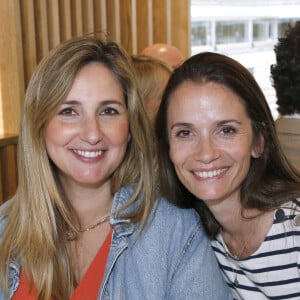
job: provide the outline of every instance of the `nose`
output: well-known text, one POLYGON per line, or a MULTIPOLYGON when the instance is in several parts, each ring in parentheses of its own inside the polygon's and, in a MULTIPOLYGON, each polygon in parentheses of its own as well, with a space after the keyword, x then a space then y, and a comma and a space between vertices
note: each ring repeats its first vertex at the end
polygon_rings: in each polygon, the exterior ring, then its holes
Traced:
POLYGON ((94 117, 89 117, 84 120, 81 125, 81 139, 88 143, 92 145, 94 145, 101 141, 103 137, 103 133, 101 127, 100 122, 95 115, 94 117))
POLYGON ((204 137, 200 138, 198 142, 195 146, 195 156, 196 160, 200 161, 207 164, 217 159, 220 155, 220 151, 217 145, 210 135, 209 137, 203 138, 204 137))

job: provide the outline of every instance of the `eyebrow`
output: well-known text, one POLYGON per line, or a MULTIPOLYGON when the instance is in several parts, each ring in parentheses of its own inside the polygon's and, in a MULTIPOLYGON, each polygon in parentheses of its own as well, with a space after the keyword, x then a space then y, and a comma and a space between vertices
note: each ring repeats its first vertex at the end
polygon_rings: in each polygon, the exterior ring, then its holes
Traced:
POLYGON ((219 125, 223 125, 227 123, 233 123, 242 124, 242 122, 235 119, 230 119, 226 120, 223 120, 217 123, 219 125))
MULTIPOLYGON (((229 123, 233 123, 242 124, 242 122, 235 119, 227 119, 225 120, 218 121, 215 123, 219 126, 225 125, 225 124, 229 123)), ((179 122, 174 124, 170 127, 171 131, 173 128, 182 126, 185 127, 190 127, 194 125, 191 123, 183 122, 179 122)))
POLYGON ((79 103, 79 101, 75 100, 65 100, 67 101, 63 101, 62 104, 68 104, 71 105, 69 104, 75 105, 79 103))
POLYGON ((190 127, 192 124, 191 123, 183 122, 179 122, 174 124, 169 128, 172 129, 176 127, 182 126, 186 127, 190 127))
MULTIPOLYGON (((103 106, 111 104, 123 105, 123 103, 121 101, 113 99, 111 99, 107 100, 101 101, 101 103, 103 106)), ((81 102, 77 100, 67 100, 62 103, 64 105, 68 104, 66 105, 76 105, 81 104, 81 102)))

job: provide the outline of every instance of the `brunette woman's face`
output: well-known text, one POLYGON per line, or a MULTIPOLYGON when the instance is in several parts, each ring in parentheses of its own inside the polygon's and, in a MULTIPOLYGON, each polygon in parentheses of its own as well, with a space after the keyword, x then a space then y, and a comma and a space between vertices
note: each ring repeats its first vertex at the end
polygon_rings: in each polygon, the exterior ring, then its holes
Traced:
POLYGON ((99 63, 93 63, 83 67, 76 76, 70 91, 65 100, 61 105, 57 113, 49 122, 46 127, 45 134, 46 147, 49 156, 57 167, 63 183, 73 182, 80 185, 97 187, 110 182, 111 176, 120 165, 123 160, 127 148, 127 144, 130 138, 128 114, 122 88, 120 84, 116 79, 111 71, 105 66, 99 63))
POLYGON ((186 80, 170 96, 167 117, 168 136, 170 145, 170 157, 175 167, 176 172, 181 182, 191 193, 205 201, 208 206, 219 203, 230 198, 239 200, 240 187, 249 172, 251 156, 256 157, 260 155, 262 145, 254 147, 253 143, 254 137, 250 119, 241 100, 238 96, 225 86, 212 82, 201 84, 186 80))

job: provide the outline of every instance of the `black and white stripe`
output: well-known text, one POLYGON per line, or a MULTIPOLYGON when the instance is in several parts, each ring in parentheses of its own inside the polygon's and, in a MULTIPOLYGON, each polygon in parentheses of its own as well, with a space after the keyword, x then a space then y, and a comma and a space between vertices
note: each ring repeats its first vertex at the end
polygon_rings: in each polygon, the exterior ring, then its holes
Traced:
POLYGON ((274 212, 274 221, 264 241, 256 252, 248 257, 238 260, 228 254, 229 252, 220 234, 216 240, 212 241, 212 246, 218 260, 220 267, 229 286, 231 287, 234 299, 256 300, 271 299, 276 300, 287 299, 300 300, 300 224, 294 221, 300 217, 300 201, 295 201, 286 204, 274 212), (236 287, 233 283, 236 275, 239 283, 236 287))

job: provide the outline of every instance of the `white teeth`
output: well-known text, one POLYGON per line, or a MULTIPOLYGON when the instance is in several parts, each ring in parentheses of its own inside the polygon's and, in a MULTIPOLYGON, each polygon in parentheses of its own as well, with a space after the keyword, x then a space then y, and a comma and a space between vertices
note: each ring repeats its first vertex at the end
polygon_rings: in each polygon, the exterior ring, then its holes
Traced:
POLYGON ((211 178, 219 175, 227 171, 228 168, 222 168, 224 169, 220 169, 212 171, 195 172, 196 175, 202 178, 211 178))
POLYGON ((81 156, 88 158, 94 158, 101 155, 102 153, 102 151, 89 151, 77 150, 73 149, 74 152, 81 156))

